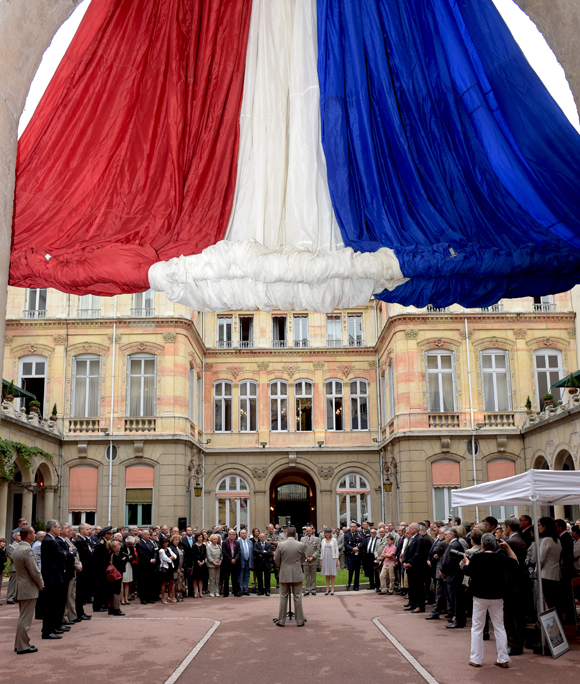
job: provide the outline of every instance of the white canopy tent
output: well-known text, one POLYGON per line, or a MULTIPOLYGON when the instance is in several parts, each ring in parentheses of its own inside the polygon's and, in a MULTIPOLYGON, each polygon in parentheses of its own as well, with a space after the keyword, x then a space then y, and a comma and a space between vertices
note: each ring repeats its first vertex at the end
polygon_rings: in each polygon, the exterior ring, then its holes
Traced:
MULTIPOLYGON (((533 506, 534 538, 539 541, 537 506, 571 505, 580 504, 580 471, 529 470, 523 474, 452 491, 452 507, 471 506, 498 506, 502 505, 523 506, 533 506)), ((542 612, 544 603, 541 576, 539 543, 536 543, 536 565, 538 580, 538 613, 542 612)))

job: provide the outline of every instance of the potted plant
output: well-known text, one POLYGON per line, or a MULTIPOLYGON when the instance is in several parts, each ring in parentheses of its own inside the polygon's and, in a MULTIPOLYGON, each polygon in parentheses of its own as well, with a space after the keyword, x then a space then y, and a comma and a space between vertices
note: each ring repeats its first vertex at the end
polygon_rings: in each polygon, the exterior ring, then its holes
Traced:
POLYGON ((575 395, 578 391, 579 384, 574 374, 572 373, 568 376, 566 386, 568 389, 570 395, 575 395))
POLYGON ((37 400, 33 400, 29 402, 29 410, 30 412, 39 414, 41 405, 40 402, 36 401, 37 400))
POLYGON ((55 403, 52 409, 52 412, 49 418, 50 418, 50 420, 54 422, 58 420, 57 411, 57 407, 56 403, 55 403))
POLYGON ((530 397, 529 398, 529 394, 525 403, 526 413, 529 415, 533 414, 532 413, 532 405, 530 397))
POLYGON ((4 399, 9 402, 13 402, 15 398, 13 394, 14 390, 14 381, 12 380, 9 384, 6 390, 6 394, 4 395, 4 399))
POLYGON ((546 406, 552 406, 553 404, 553 395, 549 393, 547 393, 543 395, 543 399, 546 406))

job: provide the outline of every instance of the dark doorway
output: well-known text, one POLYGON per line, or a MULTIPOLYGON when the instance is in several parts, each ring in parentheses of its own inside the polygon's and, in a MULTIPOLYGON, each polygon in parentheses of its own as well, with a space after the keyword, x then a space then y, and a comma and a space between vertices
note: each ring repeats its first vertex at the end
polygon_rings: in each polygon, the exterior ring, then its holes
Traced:
POLYGON ((281 472, 273 479, 270 490, 271 506, 270 510, 272 523, 286 524, 296 526, 299 535, 303 526, 310 523, 316 527, 316 491, 314 482, 308 473, 291 467, 281 472))

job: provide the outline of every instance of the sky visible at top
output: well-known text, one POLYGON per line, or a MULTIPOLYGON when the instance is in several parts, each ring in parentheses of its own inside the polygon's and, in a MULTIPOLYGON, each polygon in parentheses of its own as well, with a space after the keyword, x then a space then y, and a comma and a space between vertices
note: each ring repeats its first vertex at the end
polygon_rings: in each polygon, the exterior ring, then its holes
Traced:
MULTIPOLYGON (((577 108, 563 70, 552 51, 532 21, 515 4, 512 0, 493 0, 528 60, 574 127, 580 132, 580 125, 577 108)), ((32 83, 20 121, 18 135, 22 134, 69 45, 86 11, 91 0, 84 0, 59 30, 45 53, 40 66, 32 83)))

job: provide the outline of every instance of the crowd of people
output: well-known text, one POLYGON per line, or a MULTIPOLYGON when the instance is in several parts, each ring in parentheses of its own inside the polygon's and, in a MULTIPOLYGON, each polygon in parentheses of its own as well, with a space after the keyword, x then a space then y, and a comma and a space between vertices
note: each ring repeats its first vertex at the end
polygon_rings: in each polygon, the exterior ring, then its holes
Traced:
MULTIPOLYGON (((122 607, 138 600, 143 605, 159 602, 169 604, 207 597, 249 596, 252 587, 258 595, 269 596, 273 579, 279 587, 279 569, 274 560, 277 546, 286 540, 285 527, 269 524, 266 531, 215 527, 210 530, 188 527, 183 530, 165 525, 147 528, 74 526, 54 520, 47 520, 44 531, 36 531, 22 518, 9 541, 0 538, 0 568, 10 558, 10 576, 6 603, 19 603, 21 609, 15 644, 16 653, 36 653, 28 634, 33 615, 42 622, 42 639, 60 640, 76 623, 92 619, 88 611, 123 617, 122 607)), ((472 642, 470 664, 479 667, 483 657, 483 641, 489 639, 489 622, 493 624, 498 657, 496 664, 507 668, 510 657, 523 654, 527 625, 537 622, 536 542, 531 517, 526 515, 506 519, 501 525, 493 515, 474 525, 459 520, 389 523, 351 522, 349 527, 338 528, 305 526, 299 538, 303 551, 303 596, 317 596, 317 573, 325 577, 325 595, 334 595, 337 570, 347 569, 347 590, 359 591, 361 570, 368 577, 369 589, 383 595, 397 595, 405 598, 404 610, 421 615, 431 605, 427 620, 448 619, 447 629, 464 629, 470 617, 472 642)), ((538 520, 542 585, 546 606, 557 610, 563 623, 575 622, 575 603, 570 580, 580 574, 580 523, 546 517, 538 520)))

